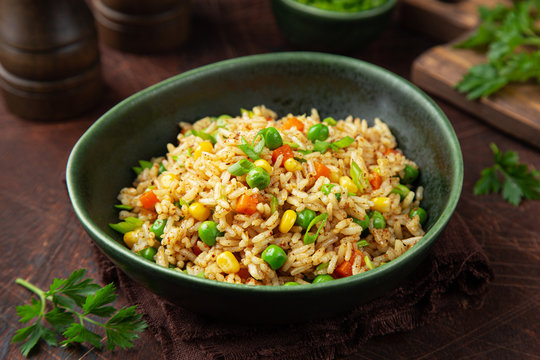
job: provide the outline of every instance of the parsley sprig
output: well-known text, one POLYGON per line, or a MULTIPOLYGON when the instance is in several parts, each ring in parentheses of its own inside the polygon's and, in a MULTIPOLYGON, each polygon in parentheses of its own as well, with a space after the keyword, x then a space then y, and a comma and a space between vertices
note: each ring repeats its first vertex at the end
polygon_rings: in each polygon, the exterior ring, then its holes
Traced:
POLYGON ((537 24, 540 19, 540 0, 525 0, 516 2, 511 6, 506 6, 499 4, 493 8, 479 7, 479 15, 481 23, 472 35, 464 41, 456 45, 458 48, 485 49, 488 62, 472 66, 456 86, 457 90, 467 94, 468 99, 474 99, 489 96, 511 82, 518 82, 535 81, 540 84, 540 29, 537 24))
POLYGON ((502 198, 514 205, 519 205, 524 197, 527 199, 540 199, 540 172, 534 169, 529 169, 528 164, 519 163, 519 157, 517 153, 513 151, 501 152, 495 144, 491 142, 490 147, 494 154, 494 159, 495 165, 482 170, 481 177, 474 186, 474 195, 487 194, 491 192, 498 193, 502 190, 502 198), (503 181, 499 180, 502 176, 503 181))
POLYGON ((12 339, 12 343, 23 343, 20 348, 25 358, 41 339, 51 346, 65 346, 75 343, 82 343, 86 341, 97 348, 102 349, 102 336, 89 329, 88 324, 93 328, 100 327, 105 330, 108 351, 117 348, 128 348, 133 346, 133 340, 138 339, 138 333, 144 330, 147 324, 137 312, 135 306, 124 308, 119 310, 109 305, 116 300, 115 288, 112 283, 102 287, 88 278, 83 279, 86 269, 75 270, 67 279, 55 279, 47 291, 43 291, 24 279, 18 278, 15 282, 38 295, 38 299, 32 298, 31 303, 15 307, 21 323, 27 323, 34 319, 34 324, 18 330, 12 339), (101 318, 110 318, 105 322, 100 322, 89 316, 101 318), (62 335, 64 339, 59 344, 58 335, 62 335), (48 303, 52 303, 52 309, 47 311, 48 303))

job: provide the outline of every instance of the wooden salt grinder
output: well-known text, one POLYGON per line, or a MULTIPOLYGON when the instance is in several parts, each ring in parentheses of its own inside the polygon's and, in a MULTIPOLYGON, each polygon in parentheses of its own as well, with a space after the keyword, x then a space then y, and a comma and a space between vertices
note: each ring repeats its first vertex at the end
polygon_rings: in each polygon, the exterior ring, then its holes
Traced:
POLYGON ((93 8, 100 39, 109 46, 122 51, 140 53, 150 53, 171 50, 178 47, 186 41, 189 29, 190 15, 190 0, 92 0, 93 8))
POLYGON ((21 117, 38 120, 57 120, 75 116, 93 107, 99 99, 103 85, 101 74, 97 37, 93 17, 84 0, 0 0, 0 84, 7 107, 11 112, 21 117))

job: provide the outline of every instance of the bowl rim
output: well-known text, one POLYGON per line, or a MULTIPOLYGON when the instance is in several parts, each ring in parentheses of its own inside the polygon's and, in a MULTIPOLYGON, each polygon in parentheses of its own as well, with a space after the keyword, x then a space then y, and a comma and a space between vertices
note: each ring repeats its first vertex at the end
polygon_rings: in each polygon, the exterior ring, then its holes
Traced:
POLYGON ((253 292, 262 294, 287 292, 300 294, 344 288, 366 282, 383 275, 407 263, 408 259, 426 250, 432 245, 451 217, 458 203, 463 183, 463 160, 459 142, 450 121, 434 101, 421 90, 409 81, 379 66, 357 59, 341 55, 313 52, 277 52, 239 57, 209 64, 179 74, 148 87, 128 97, 107 111, 86 130, 73 147, 68 159, 66 169, 66 184, 69 197, 77 217, 92 239, 105 252, 114 252, 124 260, 140 268, 141 273, 146 272, 153 276, 162 278, 169 277, 175 281, 187 283, 200 289, 221 289, 234 292, 253 292), (85 156, 85 147, 92 142, 93 134, 100 131, 100 127, 114 120, 115 113, 133 103, 144 101, 147 96, 157 91, 164 90, 174 83, 187 81, 217 70, 222 71, 241 66, 252 66, 256 64, 267 64, 288 63, 292 61, 330 64, 375 73, 377 77, 391 80, 395 85, 406 87, 413 96, 433 113, 442 130, 448 138, 452 153, 451 163, 456 170, 453 177, 447 204, 438 218, 420 241, 404 254, 385 265, 357 275, 317 284, 308 284, 304 286, 274 286, 234 284, 201 278, 166 268, 133 253, 98 227, 84 207, 77 185, 77 175, 81 158, 85 156))
POLYGON ((273 0, 276 1, 281 1, 282 3, 298 12, 301 12, 315 17, 319 17, 328 20, 358 20, 370 18, 384 13, 395 7, 397 0, 387 0, 379 6, 366 10, 351 12, 339 11, 335 11, 323 9, 310 5, 305 4, 295 0, 273 0))

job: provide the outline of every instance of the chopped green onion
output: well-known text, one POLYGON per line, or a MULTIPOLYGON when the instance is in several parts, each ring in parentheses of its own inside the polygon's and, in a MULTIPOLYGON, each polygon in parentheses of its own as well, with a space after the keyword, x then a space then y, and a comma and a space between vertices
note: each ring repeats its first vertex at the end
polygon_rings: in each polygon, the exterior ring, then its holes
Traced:
POLYGON ((349 136, 347 136, 335 142, 331 143, 331 146, 333 150, 337 150, 339 148, 344 148, 350 146, 355 140, 355 139, 349 136))
POLYGON ((153 164, 152 162, 144 160, 139 160, 138 162, 141 168, 144 169, 148 169, 152 168, 153 164))
POLYGON ((302 158, 296 157, 294 157, 294 159, 301 163, 303 163, 307 162, 307 160, 302 158))
POLYGON ((316 267, 316 271, 324 270, 324 269, 328 268, 329 263, 327 262, 323 263, 322 263, 316 267))
POLYGON ((337 121, 332 117, 328 117, 324 119, 323 122, 331 126, 333 126, 337 124, 337 121))
POLYGON ((174 162, 178 161, 178 156, 176 155, 172 155, 171 157, 173 161, 176 161, 174 162))
POLYGON ((230 173, 235 176, 241 176, 247 173, 253 168, 255 167, 253 163, 246 159, 242 159, 237 162, 229 167, 227 170, 230 173))
POLYGON ((304 155, 305 155, 309 154, 313 152, 312 150, 297 149, 295 150, 299 152, 304 155))
POLYGON ((184 137, 188 137, 189 136, 194 135, 193 129, 192 131, 191 129, 189 130, 184 133, 184 137))
POLYGON ((225 119, 226 118, 219 118, 217 119, 216 124, 218 128, 222 128, 227 129, 226 127, 227 123, 225 119))
POLYGON ((142 172, 142 168, 140 167, 134 166, 136 167, 132 167, 132 170, 138 175, 142 172))
POLYGON ((365 175, 359 166, 356 162, 352 161, 351 163, 351 167, 350 174, 352 179, 354 183, 358 188, 361 193, 367 186, 366 184, 367 180, 365 179, 365 175))
POLYGON ((334 193, 335 196, 338 202, 341 200, 341 193, 334 193))
POLYGON ((257 160, 260 159, 259 155, 262 150, 262 147, 264 147, 264 137, 259 144, 257 144, 258 148, 256 149, 258 150, 260 146, 258 145, 262 143, 262 146, 258 152, 250 145, 249 144, 246 139, 242 136, 242 144, 238 145, 239 148, 249 157, 253 160, 257 160))
POLYGON ((299 144, 295 143, 285 143, 285 144, 290 146, 290 147, 294 149, 298 149, 300 146, 299 144))
POLYGON ((370 245, 368 241, 366 240, 359 240, 357 244, 359 248, 361 247, 365 247, 370 245))
POLYGON ((193 202, 193 200, 189 202, 186 201, 182 199, 179 199, 178 201, 174 203, 175 205, 176 206, 180 208, 181 207, 185 205, 188 206, 193 202))
POLYGON ((137 218, 133 217, 128 217, 122 222, 115 224, 109 224, 110 227, 114 230, 123 234, 128 233, 126 232, 132 231, 140 227, 144 222, 141 220, 137 218))
POLYGON ((324 153, 330 148, 331 144, 325 141, 316 141, 313 146, 313 151, 316 152, 324 153))
POLYGON ((192 156, 192 152, 191 148, 189 148, 187 149, 188 155, 188 157, 191 157, 192 156))
POLYGON ((328 213, 322 213, 313 219, 308 226, 303 240, 304 244, 310 244, 315 242, 321 230, 324 226, 328 217, 328 213), (309 234, 310 229, 316 224, 319 222, 321 222, 316 233, 314 234, 309 234))
POLYGON ((271 210, 271 214, 272 214, 276 211, 277 211, 279 204, 278 200, 274 195, 270 195, 272 196, 271 199, 270 204, 271 210))
POLYGON ((243 108, 239 109, 241 110, 241 114, 247 113, 248 117, 252 118, 254 115, 253 111, 252 110, 248 110, 243 108))
POLYGON ((324 184, 321 188, 321 192, 325 195, 329 195, 331 191, 331 189, 336 185, 332 184, 324 184))
POLYGON ((134 208, 131 206, 122 204, 121 204, 114 205, 115 208, 123 210, 131 210, 134 208))
POLYGON ((231 116, 226 114, 224 114, 220 115, 217 119, 219 120, 223 120, 232 118, 231 116))
POLYGON ((163 164, 161 163, 159 166, 158 174, 161 174, 167 170, 163 164))
POLYGON ((348 192, 348 196, 356 196, 356 193, 348 192))
POLYGON ((367 267, 371 270, 372 269, 374 269, 373 263, 371 261, 368 255, 366 255, 364 259, 367 267))
POLYGON ((216 144, 217 140, 216 141, 215 137, 210 134, 206 133, 203 131, 201 131, 191 130, 194 135, 199 137, 204 140, 210 141, 212 144, 216 144))
POLYGON ((151 185, 147 187, 147 190, 152 190, 156 188, 156 186, 155 185, 151 185))

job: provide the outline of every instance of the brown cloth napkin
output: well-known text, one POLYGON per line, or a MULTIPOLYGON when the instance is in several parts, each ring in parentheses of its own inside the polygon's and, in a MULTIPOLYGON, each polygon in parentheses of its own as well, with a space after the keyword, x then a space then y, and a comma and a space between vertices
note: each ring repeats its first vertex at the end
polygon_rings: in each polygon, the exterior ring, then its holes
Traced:
POLYGON ((137 305, 139 311, 144 314, 150 331, 161 344, 163 360, 194 359, 246 359, 263 358, 284 360, 293 359, 327 359, 354 353, 360 350, 361 345, 372 337, 402 331, 408 331, 428 322, 444 313, 467 307, 480 307, 493 276, 487 257, 459 215, 455 214, 446 228, 432 248, 430 255, 413 275, 399 287, 386 295, 360 306, 344 315, 329 319, 305 323, 276 326, 235 324, 206 318, 174 305, 152 293, 136 283, 121 272, 96 248, 102 272, 103 281, 116 283, 125 293, 130 302, 137 305))

